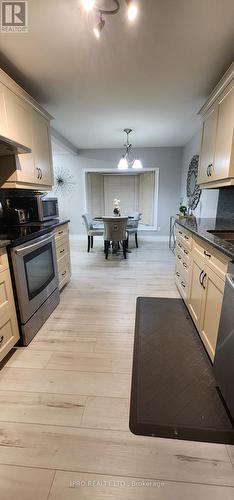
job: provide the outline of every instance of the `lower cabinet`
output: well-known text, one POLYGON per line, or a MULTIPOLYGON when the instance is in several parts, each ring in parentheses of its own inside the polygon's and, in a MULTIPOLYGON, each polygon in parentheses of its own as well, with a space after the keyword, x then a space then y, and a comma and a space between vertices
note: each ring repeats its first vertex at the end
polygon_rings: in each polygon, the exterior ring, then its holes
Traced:
POLYGON ((58 267, 59 285, 60 290, 65 286, 70 279, 71 275, 70 250, 69 239, 69 232, 68 223, 57 227, 54 230, 56 250, 57 262, 58 267))
POLYGON ((6 249, 0 249, 0 361, 4 358, 14 345, 16 344, 19 339, 19 333, 12 287, 7 255, 6 249))
POLYGON ((177 254, 175 276, 175 281, 179 291, 187 306, 196 327, 212 361, 214 360, 220 318, 224 291, 226 275, 229 259, 199 238, 193 236, 191 248, 190 257, 187 261, 187 286, 186 295, 181 289, 181 283, 178 274, 182 272, 181 261, 181 254, 184 261, 183 256, 181 253, 181 234, 178 234, 177 243, 177 254))
POLYGON ((197 328, 199 329, 200 321, 202 306, 202 301, 204 293, 202 282, 204 270, 204 262, 202 258, 194 250, 193 255, 191 270, 191 278, 189 295, 188 300, 188 307, 191 314, 193 320, 197 328))
POLYGON ((218 333, 219 324, 221 313, 225 282, 221 279, 207 266, 206 271, 204 278, 203 289, 203 296, 201 313, 200 318, 200 323, 199 328, 200 334, 205 346, 212 361, 214 360, 215 351, 218 333))

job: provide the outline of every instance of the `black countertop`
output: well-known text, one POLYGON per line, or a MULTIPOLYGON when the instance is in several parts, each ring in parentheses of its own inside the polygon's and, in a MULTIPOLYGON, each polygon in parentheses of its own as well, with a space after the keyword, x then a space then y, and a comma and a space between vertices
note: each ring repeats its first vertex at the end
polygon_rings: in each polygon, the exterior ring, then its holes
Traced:
POLYGON ((209 232, 210 231, 234 231, 234 221, 226 219, 211 219, 201 218, 201 219, 193 217, 193 218, 176 219, 176 223, 178 224, 199 237, 229 257, 234 260, 234 239, 233 244, 228 242, 209 232))
POLYGON ((56 227, 64 224, 70 222, 69 220, 64 220, 54 219, 49 221, 43 222, 33 222, 20 225, 16 226, 0 226, 0 248, 19 245, 26 242, 50 232, 50 231, 56 227))

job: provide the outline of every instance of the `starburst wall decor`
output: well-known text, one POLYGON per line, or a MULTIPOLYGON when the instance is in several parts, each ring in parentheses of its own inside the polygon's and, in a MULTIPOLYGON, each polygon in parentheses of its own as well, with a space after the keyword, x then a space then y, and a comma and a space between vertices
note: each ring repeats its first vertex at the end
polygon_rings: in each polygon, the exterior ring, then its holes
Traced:
POLYGON ((54 189, 55 194, 65 196, 69 195, 73 190, 75 185, 75 180, 69 169, 62 167, 58 167, 55 169, 54 180, 55 180, 54 189))

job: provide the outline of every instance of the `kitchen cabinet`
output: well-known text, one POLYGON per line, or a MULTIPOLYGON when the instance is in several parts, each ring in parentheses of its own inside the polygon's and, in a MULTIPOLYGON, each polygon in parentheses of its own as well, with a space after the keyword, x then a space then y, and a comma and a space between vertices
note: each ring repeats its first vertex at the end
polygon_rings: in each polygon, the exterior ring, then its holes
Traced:
POLYGON ((5 96, 5 88, 0 82, 0 135, 4 136, 5 138, 8 134, 7 121, 6 109, 5 96))
POLYGON ((234 185, 234 62, 222 79, 220 83, 214 90, 207 102, 200 111, 203 121, 202 141, 201 146, 198 181, 201 187, 208 188, 216 188, 224 186, 234 185))
POLYGON ((212 179, 216 180, 228 178, 230 176, 234 176, 234 164, 233 160, 234 150, 233 144, 234 122, 234 82, 232 82, 221 96, 218 103, 218 118, 216 139, 214 165, 212 179))
POLYGON ((5 99, 7 119, 8 131, 8 138, 25 146, 31 149, 32 145, 32 129, 31 110, 31 106, 21 98, 8 89, 5 89, 5 99))
POLYGON ((214 157, 216 134, 218 114, 218 106, 214 106, 207 114, 204 119, 202 137, 202 142, 200 159, 199 172, 199 176, 198 180, 199 184, 204 182, 208 182, 212 175, 214 164, 214 157))
POLYGON ((177 237, 176 250, 175 282, 182 298, 185 302, 196 327, 211 359, 213 362, 214 357, 222 305, 226 274, 230 259, 200 238, 190 233, 178 225, 176 233, 177 237))
POLYGON ((59 281, 59 288, 60 290, 67 284, 70 279, 71 275, 70 250, 69 237, 69 230, 68 223, 58 226, 54 229, 55 241, 57 261, 59 281))
POLYGON ((52 158, 52 153, 50 133, 50 129, 48 121, 42 116, 35 112, 33 112, 32 120, 33 140, 32 147, 34 160, 36 179, 36 183, 41 185, 45 185, 52 186, 54 181, 53 177, 52 158))
POLYGON ((51 189, 53 185, 53 170, 51 144, 50 129, 50 122, 51 116, 30 96, 0 69, 0 134, 31 149, 32 153, 0 157, 0 187, 5 188, 16 188, 33 189, 43 191, 47 191, 51 189))
POLYGON ((203 285, 204 289, 203 294, 202 308, 200 318, 200 323, 199 328, 201 337, 212 361, 214 360, 215 351, 218 333, 219 324, 223 299, 224 290, 225 282, 215 273, 207 266, 205 270, 205 273, 203 281, 203 285))
POLYGON ((193 320, 198 330, 199 329, 202 306, 203 292, 203 286, 202 281, 204 274, 204 259, 200 257, 200 256, 195 250, 193 253, 193 257, 191 269, 191 282, 188 301, 188 307, 193 320))
POLYGON ((19 339, 19 333, 17 321, 13 294, 10 274, 8 260, 7 256, 6 249, 1 248, 0 251, 0 361, 4 358, 11 349, 17 342, 19 339))

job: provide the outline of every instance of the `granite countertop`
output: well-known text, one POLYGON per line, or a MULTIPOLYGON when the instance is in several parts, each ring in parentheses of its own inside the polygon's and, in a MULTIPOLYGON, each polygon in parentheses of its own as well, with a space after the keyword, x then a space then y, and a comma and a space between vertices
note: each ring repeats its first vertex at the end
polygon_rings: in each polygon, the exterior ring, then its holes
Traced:
POLYGON ((0 248, 3 248, 9 246, 11 244, 11 240, 5 239, 3 238, 2 240, 0 235, 0 248))
POLYGON ((178 224, 199 237, 205 241, 210 244, 218 250, 234 260, 234 238, 232 243, 230 243, 209 232, 210 231, 234 231, 234 221, 227 219, 216 218, 211 219, 203 218, 192 218, 177 219, 176 222, 178 224))
POLYGON ((53 220, 42 222, 34 222, 23 224, 16 226, 0 226, 0 248, 19 245, 25 242, 33 239, 48 233, 56 227, 70 222, 70 220, 53 219, 53 220))

